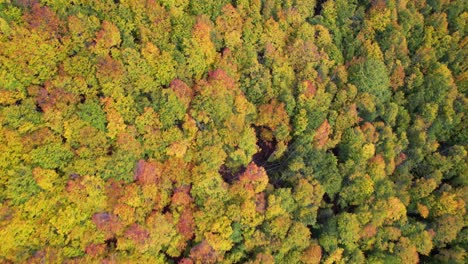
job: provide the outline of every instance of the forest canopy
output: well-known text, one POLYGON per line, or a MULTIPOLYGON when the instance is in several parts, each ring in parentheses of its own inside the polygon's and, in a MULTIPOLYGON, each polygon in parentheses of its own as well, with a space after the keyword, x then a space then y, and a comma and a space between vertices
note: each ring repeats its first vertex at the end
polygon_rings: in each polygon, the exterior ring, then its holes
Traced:
POLYGON ((467 159, 468 127, 467 112, 468 4, 462 0, 214 0, 0 0, 0 263, 365 263, 466 263, 468 244, 468 166, 467 159))

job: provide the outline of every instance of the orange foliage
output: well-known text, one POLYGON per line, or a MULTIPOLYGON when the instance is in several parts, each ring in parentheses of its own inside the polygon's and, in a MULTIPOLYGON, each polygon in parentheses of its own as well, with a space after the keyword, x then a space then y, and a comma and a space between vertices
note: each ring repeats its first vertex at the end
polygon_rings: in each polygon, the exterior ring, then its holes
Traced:
POLYGON ((362 132, 363 132, 366 137, 366 141, 367 141, 372 143, 377 142, 379 135, 377 131, 376 133, 376 130, 375 126, 371 123, 367 122, 360 126, 362 132))
POLYGON ((383 166, 385 165, 385 161, 382 155, 381 154, 377 154, 379 155, 376 155, 372 158, 370 159, 370 163, 374 163, 378 165, 383 165, 383 166))
POLYGON ((197 39, 202 40, 206 39, 210 39, 211 26, 205 21, 203 19, 199 18, 197 22, 194 26, 192 32, 192 36, 197 39))
POLYGON ((423 218, 427 218, 429 214, 429 210, 427 206, 423 205, 424 204, 417 203, 417 208, 419 213, 423 218))
POLYGON ((136 181, 142 184, 148 184, 157 183, 159 182, 161 177, 162 171, 160 164, 159 164, 155 162, 148 162, 144 160, 139 160, 135 171, 134 178, 136 181))
POLYGON ((189 177, 192 165, 185 162, 183 159, 175 157, 171 157, 165 161, 162 168, 163 170, 162 174, 174 183, 184 184, 188 184, 190 182, 190 178, 189 177))
POLYGON ((375 226, 371 224, 367 224, 363 229, 361 233, 361 237, 364 238, 369 238, 373 237, 377 234, 377 230, 376 226, 375 226))
POLYGON ((255 199, 256 211, 260 213, 264 213, 266 209, 266 201, 265 194, 266 193, 262 192, 255 195, 255 199))
POLYGON ((188 186, 184 186, 176 189, 172 197, 172 205, 177 206, 181 206, 186 207, 190 205, 192 201, 192 199, 189 193, 190 191, 190 187, 188 186))
POLYGON ((112 22, 107 21, 103 21, 102 25, 102 29, 96 34, 96 43, 102 48, 107 49, 117 45, 121 42, 119 30, 112 22))
MULTIPOLYGON (((133 154, 137 156, 139 156, 140 155, 142 151, 142 147, 139 141, 135 138, 134 133, 131 133, 123 132, 118 134, 117 139, 117 144, 119 148, 129 154, 133 154)), ((129 128, 133 128, 135 127, 131 127, 129 128)))
POLYGON ((315 86, 310 80, 307 80, 302 83, 306 85, 305 86, 306 90, 305 88, 304 94, 307 98, 312 99, 315 95, 317 91, 316 87, 315 86))
POLYGON ((404 67, 401 65, 397 65, 394 69, 390 77, 390 79, 391 87, 395 90, 400 87, 404 84, 405 74, 404 67))
POLYGON ((308 247, 303 253, 301 258, 304 263, 309 264, 319 264, 322 257, 322 250, 320 246, 318 245, 315 245, 308 247))
POLYGON ((111 179, 107 182, 106 189, 106 194, 108 206, 111 208, 118 204, 119 200, 123 195, 124 193, 123 186, 123 182, 118 182, 113 179, 111 179))
POLYGON ((329 135, 331 131, 331 127, 327 120, 325 120, 317 129, 314 139, 315 145, 319 148, 323 148, 327 143, 329 139, 329 135))
POLYGON ((258 109, 258 115, 259 113, 257 124, 260 126, 266 126, 274 130, 281 124, 289 124, 289 117, 285 109, 285 104, 282 102, 278 102, 275 98, 268 104, 261 105, 258 109))
POLYGON ((247 167, 244 173, 239 178, 240 182, 244 185, 246 189, 252 190, 257 193, 261 192, 265 189, 267 184, 268 184, 268 177, 264 168, 262 167, 257 166, 256 164, 252 162, 247 167))
POLYGON ((275 263, 274 258, 272 255, 264 253, 260 253, 256 255, 255 261, 252 262, 255 264, 273 264, 275 263))
POLYGON ((49 142, 53 142, 54 141, 54 137, 53 133, 49 128, 45 127, 37 130, 33 132, 25 137, 23 137, 23 144, 32 148, 33 147, 45 144, 49 142))
POLYGON ((405 161, 407 157, 405 153, 400 153, 395 159, 395 165, 397 166, 401 164, 405 161))

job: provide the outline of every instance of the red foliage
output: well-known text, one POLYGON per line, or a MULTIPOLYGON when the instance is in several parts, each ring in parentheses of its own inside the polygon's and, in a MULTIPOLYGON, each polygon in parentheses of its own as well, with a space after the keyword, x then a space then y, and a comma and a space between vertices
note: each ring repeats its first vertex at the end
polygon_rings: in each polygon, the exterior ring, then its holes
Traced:
POLYGON ((373 0, 372 3, 372 8, 376 9, 377 10, 384 10, 387 6, 386 1, 384 0, 373 0))
POLYGON ((228 89, 229 90, 234 89, 236 86, 235 81, 222 69, 216 69, 216 70, 209 72, 209 78, 208 78, 210 85, 211 83, 215 83, 218 81, 222 82, 222 85, 228 89))
POLYGON ((160 180, 162 172, 161 170, 161 166, 158 164, 154 162, 148 162, 144 160, 139 160, 141 161, 138 161, 134 176, 134 179, 138 182, 143 184, 147 184, 158 183, 160 180))
POLYGON ((107 21, 103 21, 101 30, 96 34, 96 42, 101 43, 104 49, 105 48, 110 48, 115 45, 118 45, 120 41, 120 38, 118 34, 119 30, 112 22, 107 21))
POLYGON ((125 232, 125 236, 140 244, 144 244, 148 238, 149 236, 149 232, 137 224, 132 224, 125 232))
POLYGON ((249 164, 244 172, 240 177, 240 182, 241 182, 245 184, 246 188, 253 188, 253 185, 257 185, 260 184, 265 181, 268 181, 268 177, 264 168, 258 166, 253 162, 249 164))
POLYGON ((244 172, 243 172, 238 176, 234 176, 239 179, 235 183, 236 188, 240 188, 246 191, 245 194, 251 199, 255 199, 257 203, 258 209, 261 210, 263 206, 262 203, 265 202, 261 200, 265 198, 254 196, 258 193, 260 193, 267 187, 269 178, 264 168, 258 166, 253 162, 247 166, 244 172))
POLYGON ((395 165, 397 166, 403 163, 407 158, 406 154, 405 153, 401 153, 396 157, 395 161, 395 165))
POLYGON ((192 211, 189 209, 185 209, 180 216, 179 220, 177 224, 177 229, 180 234, 187 240, 189 240, 193 238, 194 234, 195 224, 192 211))
MULTIPOLYGON (((60 20, 54 12, 49 7, 45 6, 42 7, 39 3, 35 3, 32 8, 30 13, 26 13, 24 17, 25 21, 29 24, 30 28, 34 29, 38 29, 46 31, 50 33, 59 33, 60 20)), ((27 1, 22 1, 25 2, 27 1)))
POLYGON ((98 229, 104 229, 108 226, 107 225, 111 220, 111 215, 108 213, 97 213, 93 215, 92 220, 94 222, 98 229))
POLYGON ((115 264, 119 263, 113 258, 113 256, 110 257, 105 259, 103 259, 101 263, 104 264, 115 264))
POLYGON ((31 8, 34 5, 38 3, 38 0, 15 0, 13 1, 16 5, 27 8, 31 8))
POLYGON ((79 192, 83 190, 85 190, 86 187, 79 181, 73 180, 68 180, 66 185, 65 189, 68 193, 79 192))
POLYGON ((190 194, 191 188, 191 186, 189 185, 184 185, 180 186, 174 189, 174 192, 180 192, 188 194, 190 194))
POLYGON ((111 237, 116 233, 120 231, 123 227, 122 223, 119 221, 118 217, 112 214, 108 213, 97 213, 92 216, 92 220, 95 225, 96 225, 97 229, 106 233, 106 238, 110 238, 111 237))
POLYGON ((433 238, 436 234, 437 233, 433 230, 435 229, 430 228, 432 229, 427 230, 428 234, 433 238))
POLYGON ((123 183, 115 180, 114 179, 110 179, 107 183, 106 188, 106 195, 108 204, 112 209, 117 204, 119 200, 123 195, 124 194, 123 183))
POLYGON ((45 112, 55 109, 61 110, 67 106, 76 104, 79 101, 77 96, 67 92, 62 89, 54 89, 49 82, 45 82, 45 88, 40 89, 36 97, 36 101, 41 110, 45 112))
POLYGON ((120 62, 107 55, 107 56, 100 58, 97 63, 97 73, 100 75, 111 78, 119 78, 124 74, 124 70, 123 67, 120 62))
MULTIPOLYGON (((32 264, 47 263, 59 263, 64 261, 61 258, 62 254, 58 248, 55 248, 51 246, 45 246, 45 248, 37 251, 34 254, 34 255, 25 262, 24 263, 32 264)), ((16 262, 9 261, 7 260, 1 263, 9 264, 14 263, 16 262)))
POLYGON ((190 256, 195 262, 208 263, 216 263, 217 261, 218 255, 212 247, 204 240, 201 243, 193 247, 190 252, 190 256))
POLYGON ((186 83, 179 79, 174 79, 170 84, 170 88, 174 91, 177 97, 182 100, 185 99, 189 99, 193 98, 193 92, 192 90, 186 83))
POLYGON ((223 58, 230 57, 232 55, 232 51, 228 48, 227 47, 223 49, 222 52, 222 56, 223 58))
POLYGON ((192 259, 188 258, 184 258, 182 259, 177 263, 180 264, 192 264, 194 263, 192 259))
POLYGON ((91 244, 87 246, 85 250, 86 254, 92 257, 96 257, 100 256, 104 254, 106 250, 106 244, 91 244))

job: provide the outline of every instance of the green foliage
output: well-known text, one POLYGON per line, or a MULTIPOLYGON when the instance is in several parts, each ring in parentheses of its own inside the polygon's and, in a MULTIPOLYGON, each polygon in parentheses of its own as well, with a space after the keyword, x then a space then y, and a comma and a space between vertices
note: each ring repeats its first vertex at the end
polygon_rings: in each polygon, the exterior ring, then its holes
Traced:
POLYGON ((59 143, 52 143, 45 145, 41 146, 31 151, 31 160, 33 164, 40 166, 45 169, 63 169, 67 164, 73 157, 73 153, 69 149, 65 148, 59 143))
POLYGON ((7 181, 5 184, 6 187, 0 199, 4 200, 5 199, 11 201, 12 205, 17 205, 25 203, 29 199, 35 195, 39 194, 40 189, 33 177, 32 173, 30 169, 26 167, 18 167, 14 170, 7 171, 7 181))
POLYGON ((337 223, 337 229, 339 237, 339 243, 343 245, 347 250, 352 251, 357 248, 357 242, 359 238, 360 225, 356 215, 354 214, 345 213, 338 216, 337 223))
POLYGON ((156 102, 156 110, 159 114, 161 122, 164 128, 168 128, 173 127, 175 123, 180 122, 183 120, 186 112, 186 108, 176 95, 172 90, 164 89, 156 102))
POLYGON ((360 62, 359 61, 351 66, 349 70, 350 77, 349 78, 350 82, 356 86, 360 92, 367 93, 374 95, 380 102, 384 102, 388 100, 391 94, 390 87, 390 82, 385 64, 381 60, 370 58, 360 62))
POLYGON ((101 130, 101 131, 105 131, 106 123, 107 122, 105 114, 100 105, 95 101, 91 100, 87 100, 84 104, 78 106, 79 111, 78 109, 77 113, 80 117, 82 119, 87 122, 94 127, 101 130))
POLYGON ((343 187, 340 193, 340 196, 343 200, 344 204, 357 205, 365 204, 371 196, 374 190, 374 183, 368 175, 361 176, 363 175, 353 175, 353 177, 350 177, 350 183, 346 186, 343 187))

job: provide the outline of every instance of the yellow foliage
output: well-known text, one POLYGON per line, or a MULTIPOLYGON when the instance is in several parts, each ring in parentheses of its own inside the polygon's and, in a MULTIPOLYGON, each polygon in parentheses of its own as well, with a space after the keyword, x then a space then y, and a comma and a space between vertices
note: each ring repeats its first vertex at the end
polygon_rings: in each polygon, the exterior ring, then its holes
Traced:
POLYGON ((52 191, 54 188, 54 183, 57 183, 59 177, 55 170, 51 170, 43 169, 39 167, 37 167, 33 169, 33 176, 35 179, 37 184, 43 189, 48 191, 52 191))
POLYGON ((365 160, 369 159, 373 157, 375 153, 375 145, 371 143, 370 143, 363 145, 363 157, 365 160))
POLYGON ((186 143, 184 142, 175 142, 169 146, 166 152, 167 155, 176 157, 177 158, 183 158, 186 152, 188 147, 186 143))
POLYGON ((107 134, 109 138, 114 139, 115 139, 120 132, 124 132, 126 128, 123 117, 121 115, 115 108, 115 102, 110 98, 106 98, 101 100, 105 103, 105 109, 108 122, 107 126, 108 132, 107 134))
POLYGON ((338 263, 342 263, 342 257, 344 250, 343 248, 338 248, 330 254, 328 258, 325 259, 323 263, 326 264, 338 263))
POLYGON ((390 9, 386 8, 382 10, 372 9, 371 8, 370 15, 370 22, 371 26, 377 30, 381 31, 384 30, 391 21, 391 13, 390 9))
POLYGON ((33 245, 37 247, 41 244, 38 242, 36 237, 35 239, 32 235, 34 231, 34 226, 32 222, 28 221, 22 220, 18 217, 14 217, 10 223, 7 226, 0 228, 0 236, 2 241, 0 248, 0 256, 12 256, 14 261, 19 262, 24 262, 28 256, 21 253, 21 248, 27 245, 33 245))
POLYGON ((404 204, 397 198, 393 197, 388 200, 387 215, 387 220, 391 222, 399 220, 403 218, 406 218, 406 208, 404 204))
POLYGON ((247 200, 242 204, 241 209, 242 214, 241 215, 242 219, 241 222, 242 224, 253 228, 259 225, 263 222, 263 216, 257 212, 255 202, 252 200, 247 200))

